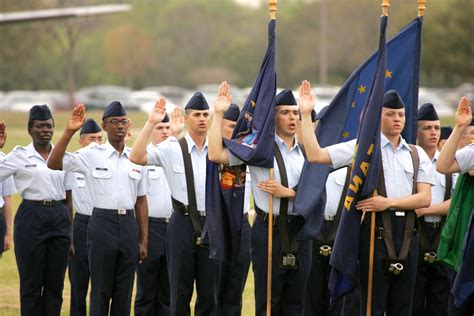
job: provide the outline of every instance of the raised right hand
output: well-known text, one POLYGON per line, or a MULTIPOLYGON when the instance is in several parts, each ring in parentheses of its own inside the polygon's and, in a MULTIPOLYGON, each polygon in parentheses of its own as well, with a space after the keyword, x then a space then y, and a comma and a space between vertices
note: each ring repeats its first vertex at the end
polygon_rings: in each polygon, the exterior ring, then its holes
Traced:
POLYGON ((67 129, 74 132, 78 130, 83 126, 85 118, 85 108, 84 104, 77 104, 74 108, 67 125, 67 129))
POLYGON ((220 84, 217 97, 215 103, 214 109, 215 113, 224 113, 230 106, 232 100, 232 96, 230 94, 230 87, 226 80, 224 81, 220 84))
POLYGON ((468 98, 464 96, 460 100, 457 111, 455 115, 455 122, 457 126, 464 127, 469 126, 472 120, 472 111, 470 102, 468 98))
POLYGON ((166 102, 166 101, 162 96, 155 104, 155 105, 150 112, 148 118, 148 122, 154 125, 161 122, 164 118, 166 114, 165 108, 166 102))
POLYGON ((298 100, 299 108, 301 115, 310 115, 312 110, 314 109, 315 102, 314 97, 314 95, 311 90, 311 86, 309 81, 305 80, 304 80, 301 85, 299 91, 299 98, 298 100))

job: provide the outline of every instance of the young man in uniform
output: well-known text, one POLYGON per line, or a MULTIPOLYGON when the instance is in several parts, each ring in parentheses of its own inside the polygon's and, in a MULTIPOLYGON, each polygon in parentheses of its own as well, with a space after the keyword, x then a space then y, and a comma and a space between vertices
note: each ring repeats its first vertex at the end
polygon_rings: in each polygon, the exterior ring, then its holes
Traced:
MULTIPOLYGON (((73 253, 68 265, 69 278, 71 285, 70 316, 83 316, 87 315, 87 306, 86 301, 90 278, 89 263, 87 251, 87 229, 89 221, 93 208, 93 203, 86 185, 84 176, 79 173, 74 173, 76 185, 72 190, 73 196, 74 217, 73 222, 73 253)), ((82 149, 93 142, 100 144, 103 142, 102 130, 92 118, 86 120, 80 131, 79 143, 82 149)))
POLYGON ((67 127, 53 151, 48 161, 48 167, 55 169, 62 169, 83 174, 93 202, 94 207, 88 224, 87 241, 91 280, 90 309, 90 316, 108 315, 110 310, 110 315, 129 315, 131 306, 131 297, 135 272, 138 262, 146 258, 148 237, 146 187, 146 168, 134 164, 129 160, 130 150, 124 142, 129 122, 126 111, 120 102, 114 101, 106 107, 102 117, 102 127, 107 134, 109 140, 104 144, 92 143, 74 153, 65 153, 67 146, 75 132, 83 126, 85 107, 81 104, 76 106, 69 120, 67 127))
POLYGON ((166 243, 168 270, 170 281, 170 315, 190 315, 190 304, 194 287, 194 281, 196 281, 197 296, 195 308, 195 315, 213 315, 215 310, 213 285, 214 261, 209 258, 209 251, 200 238, 206 217, 205 200, 206 168, 208 123, 210 114, 208 104, 202 93, 196 92, 188 102, 185 108, 185 118, 187 134, 178 140, 174 137, 170 137, 165 141, 155 146, 147 148, 147 141, 155 125, 162 121, 165 117, 164 106, 165 102, 162 98, 150 112, 148 119, 133 146, 130 158, 135 163, 142 165, 152 164, 162 166, 171 191, 173 210, 167 230, 166 243))
MULTIPOLYGON (((11 197, 16 191, 12 176, 10 177, 0 183, 0 258, 4 251, 8 251, 11 247, 12 243, 12 201, 11 197)), ((4 147, 6 140, 6 126, 4 121, 0 121, 0 150, 4 147)), ((6 155, 0 151, 0 161, 5 159, 6 155)))
POLYGON ((451 199, 451 190, 455 187, 452 174, 446 176, 435 171, 436 163, 438 159, 439 153, 437 146, 440 136, 440 122, 434 106, 429 103, 423 105, 418 109, 417 136, 417 142, 420 147, 423 148, 432 162, 433 170, 435 177, 435 184, 431 189, 431 206, 424 208, 420 208, 416 210, 420 225, 419 230, 420 248, 418 269, 415 288, 414 304, 413 308, 412 315, 448 315, 448 303, 453 271, 445 265, 437 261, 436 253, 444 220, 450 204, 451 199))
MULTIPOLYGON (((382 171, 379 183, 378 196, 359 201, 356 206, 358 210, 366 212, 365 220, 361 223, 359 258, 361 298, 360 305, 361 314, 366 314, 367 296, 367 289, 370 231, 370 214, 377 214, 377 224, 373 268, 372 315, 410 315, 412 306, 418 259, 419 243, 415 228, 416 216, 415 209, 429 206, 431 197, 431 186, 434 182, 432 176, 432 168, 430 160, 421 148, 409 146, 401 136, 405 121, 405 105, 395 90, 389 90, 384 97, 381 122, 381 131, 382 171), (386 229, 391 232, 390 225, 393 229, 393 234, 384 233, 386 229)), ((309 162, 330 164, 335 168, 350 165, 353 156, 356 140, 321 148, 311 127, 310 113, 314 105, 314 97, 311 92, 309 81, 304 81, 301 88, 300 104, 303 126, 303 139, 309 162)))
MULTIPOLYGON (((273 212, 274 216, 272 274, 272 292, 271 307, 273 315, 301 315, 303 306, 304 295, 311 264, 311 240, 297 241, 297 236, 304 222, 302 217, 293 212, 293 201, 305 159, 302 151, 295 138, 299 115, 297 103, 291 90, 284 90, 276 96, 275 124, 276 128, 275 143, 275 161, 274 165, 275 179, 269 181, 269 170, 265 168, 249 166, 252 182, 252 188, 257 216, 252 227, 251 248, 252 264, 254 273, 255 287, 256 315, 265 315, 266 311, 268 220, 269 193, 273 195, 273 212)), ((224 148, 222 142, 222 118, 230 103, 229 89, 227 83, 223 83, 219 90, 219 96, 215 108, 215 115, 211 127, 209 157, 212 161, 232 166, 243 163, 224 148)))
MULTIPOLYGON (((136 316, 162 316, 169 315, 170 295, 169 277, 168 273, 166 249, 166 237, 168 224, 172 213, 171 192, 165 176, 163 168, 155 165, 148 165, 148 184, 147 188, 148 212, 148 254, 147 258, 137 269, 137 293, 135 299, 134 311, 136 316)), ((170 128, 171 123, 167 114, 161 123, 156 124, 151 134, 151 143, 147 146, 150 148, 156 146, 166 140, 173 133, 173 135, 179 135, 180 129, 174 131, 170 128)), ((178 117, 181 110, 177 107, 178 117)), ((172 115, 173 120, 176 114, 172 115)), ((178 127, 182 127, 180 123, 178 127)))

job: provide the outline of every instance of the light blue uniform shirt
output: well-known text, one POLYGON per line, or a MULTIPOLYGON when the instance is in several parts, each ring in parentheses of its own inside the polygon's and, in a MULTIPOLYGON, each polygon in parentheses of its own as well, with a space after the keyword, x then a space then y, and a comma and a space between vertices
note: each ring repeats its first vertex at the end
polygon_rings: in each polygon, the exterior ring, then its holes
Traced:
MULTIPOLYGON (((148 209, 148 213, 149 217, 162 218, 170 218, 172 213, 171 193, 163 168, 155 165, 148 165, 148 184, 147 191, 148 209)), ((153 147, 152 143, 147 147, 153 147)))
MULTIPOLYGON (((412 160, 410 154, 411 150, 405 140, 401 137, 399 145, 395 150, 387 138, 382 133, 381 138, 382 161, 387 197, 392 198, 404 197, 412 195, 414 170, 412 160)), ((356 141, 355 139, 350 141, 333 145, 327 147, 333 167, 336 168, 349 165, 353 157, 356 141)), ((435 184, 433 173, 432 163, 424 150, 420 147, 416 146, 419 155, 420 161, 417 173, 417 183, 427 183, 433 185, 435 184)))
MULTIPOLYGON (((6 196, 10 196, 16 193, 16 188, 15 190, 14 182, 12 177, 8 177, 8 178, 1 182, 0 183, 0 207, 1 209, 4 205, 4 201, 3 197, 6 196)), ((4 160, 6 156, 4 153, 0 152, 0 161, 4 160)))
POLYGON ((74 174, 76 185, 72 190, 73 196, 73 204, 75 213, 86 215, 92 215, 92 211, 94 206, 92 200, 91 196, 87 188, 85 176, 81 173, 75 172, 74 174))
MULTIPOLYGON (((288 187, 292 188, 296 187, 299 181, 305 158, 295 138, 294 145, 289 149, 288 149, 285 142, 277 135, 275 135, 275 140, 277 145, 280 150, 286 169, 288 181, 288 187)), ((257 186, 258 182, 269 180, 269 169, 260 167, 249 166, 250 175, 252 180, 252 191, 254 198, 254 202, 263 212, 268 212, 269 200, 269 194, 260 190, 257 186)), ((280 198, 273 196, 273 215, 279 215, 280 203, 280 198)), ((228 151, 229 165, 235 165, 242 164, 242 161, 228 151)), ((281 183, 281 179, 280 172, 275 158, 274 163, 274 180, 281 183)), ((296 215, 293 211, 293 201, 289 199, 288 206, 288 214, 296 215)))
POLYGON ((335 216, 337 212, 337 208, 338 208, 343 191, 344 186, 347 173, 347 167, 342 168, 332 171, 334 172, 329 173, 328 178, 326 182, 326 202, 324 212, 324 216, 335 216))
POLYGON ((19 146, 15 147, 6 157, 4 161, 0 164, 0 181, 3 181, 10 176, 13 176, 16 188, 23 199, 36 200, 40 201, 49 200, 64 200, 66 197, 65 191, 73 188, 74 184, 72 180, 72 175, 62 171, 52 170, 47 167, 47 163, 34 147, 31 142, 27 147, 19 146))
POLYGON ((462 174, 468 172, 472 169, 474 169, 474 143, 472 143, 457 151, 455 155, 456 160, 460 168, 462 174))
MULTIPOLYGON (((436 171, 436 163, 438 159, 439 155, 439 151, 437 150, 432 160, 432 165, 435 176, 434 175, 435 180, 435 184, 431 188, 431 205, 439 204, 443 202, 446 189, 446 176, 436 171)), ((425 215, 424 218, 425 222, 433 223, 434 222, 440 222, 443 216, 437 215, 425 215)), ((453 190, 457 179, 457 174, 451 175, 453 182, 452 188, 453 190)))
POLYGON ((74 153, 66 153, 63 160, 63 168, 68 171, 82 173, 85 177, 85 182, 91 196, 94 208, 117 209, 121 208, 130 209, 134 209, 137 196, 146 196, 146 175, 147 171, 146 167, 135 164, 129 160, 130 148, 125 147, 121 155, 117 151, 109 142, 102 144, 92 143, 74 153))
POLYGON ((246 178, 244 196, 244 207, 243 212, 244 214, 248 214, 250 207, 251 188, 252 182, 249 170, 247 166, 246 174, 246 178))
MULTIPOLYGON (((176 138, 171 136, 164 141, 156 145, 147 148, 147 156, 148 164, 157 165, 162 167, 166 176, 173 198, 188 206, 188 201, 187 188, 184 165, 181 148, 176 138)), ((199 152, 197 146, 188 133, 185 137, 192 162, 194 183, 197 206, 199 211, 205 211, 205 193, 207 156, 208 146, 207 139, 201 152, 199 152)))

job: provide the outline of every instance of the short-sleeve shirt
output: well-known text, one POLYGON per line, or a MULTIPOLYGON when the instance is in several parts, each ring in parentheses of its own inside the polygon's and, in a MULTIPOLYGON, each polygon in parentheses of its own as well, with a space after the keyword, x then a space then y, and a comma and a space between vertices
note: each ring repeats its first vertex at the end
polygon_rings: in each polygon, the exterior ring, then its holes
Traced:
MULTIPOLYGON (((398 198, 412 195, 414 170, 411 155, 411 149, 401 136, 398 147, 394 149, 389 140, 382 133, 381 140, 382 161, 387 197, 392 198, 398 198)), ((327 147, 333 167, 336 168, 349 165, 352 160, 356 143, 356 139, 351 141, 337 144, 327 147)), ((416 146, 419 155, 420 161, 417 173, 417 183, 427 183, 433 185, 435 184, 432 163, 424 150, 420 147, 416 146)))
MULTIPOLYGON (((155 165, 147 165, 148 173, 148 184, 147 189, 148 211, 148 216, 158 218, 170 218, 172 213, 171 193, 163 168, 159 166, 155 165)), ((149 147, 154 145, 149 144, 149 147)))
POLYGON ((63 168, 67 171, 80 173, 84 175, 86 184, 93 202, 93 206, 97 208, 110 209, 117 209, 121 208, 130 209, 134 209, 137 197, 146 195, 146 175, 147 171, 146 167, 135 164, 129 160, 130 148, 125 147, 121 154, 108 142, 104 144, 93 143, 73 153, 66 153, 63 160, 63 168))
MULTIPOLYGON (((171 136, 164 141, 156 145, 147 148, 147 156, 148 164, 157 165, 162 167, 169 185, 173 198, 187 206, 188 204, 188 195, 184 164, 181 148, 177 138, 171 136)), ((206 180, 207 158, 208 145, 206 140, 201 152, 199 152, 198 147, 188 133, 185 137, 192 163, 194 183, 197 207, 199 211, 205 211, 205 196, 206 180)))
MULTIPOLYGON (((305 159, 303 153, 295 139, 294 141, 294 145, 289 149, 284 141, 277 135, 275 135, 275 141, 281 153, 287 174, 289 188, 295 188, 298 184, 305 159)), ((269 169, 260 167, 249 166, 250 175, 252 180, 252 191, 254 198, 254 202, 258 208, 265 212, 268 212, 269 200, 269 194, 260 190, 256 185, 262 181, 267 181, 269 178, 269 169)), ((273 196, 273 215, 279 215, 280 209, 280 198, 273 196)), ((235 165, 242 164, 242 161, 228 151, 229 165, 235 165)), ((281 177, 278 165, 275 158, 274 163, 274 180, 281 183, 281 177)), ((297 214, 293 212, 293 201, 289 199, 288 206, 288 214, 295 215, 297 214)))
POLYGON ((455 157, 458 164, 462 173, 464 173, 468 172, 472 169, 474 169, 474 143, 472 143, 457 151, 455 157))
POLYGON ((74 177, 76 185, 72 191, 74 211, 77 213, 85 215, 92 215, 92 211, 94 206, 92 200, 92 198, 87 187, 86 182, 85 176, 81 173, 75 172, 74 177))
MULTIPOLYGON (((8 177, 8 178, 1 182, 0 183, 0 207, 1 209, 4 205, 4 201, 3 197, 10 196, 16 193, 16 188, 15 190, 14 182, 12 177, 8 177)), ((0 153, 0 160, 5 160, 3 159, 7 156, 1 152, 0 153)))
POLYGON ((8 177, 13 176, 14 181, 16 188, 23 199, 36 200, 42 201, 47 200, 55 200, 57 201, 66 199, 65 191, 73 188, 74 184, 68 180, 72 178, 66 175, 66 171, 52 170, 47 167, 47 161, 39 154, 32 143, 25 147, 18 146, 13 149, 0 164, 0 181, 4 181, 8 177))
POLYGON ((341 199, 346 178, 347 172, 347 167, 345 167, 333 171, 333 172, 329 173, 326 183, 326 202, 324 211, 324 215, 329 216, 335 216, 341 199))

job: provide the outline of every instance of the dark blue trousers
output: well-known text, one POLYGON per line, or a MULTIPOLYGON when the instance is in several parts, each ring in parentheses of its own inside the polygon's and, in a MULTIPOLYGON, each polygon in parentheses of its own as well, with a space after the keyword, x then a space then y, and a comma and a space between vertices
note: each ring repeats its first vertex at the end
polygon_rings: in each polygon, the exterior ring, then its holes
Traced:
MULTIPOLYGON (((324 316, 359 315, 359 294, 358 289, 342 298, 338 299, 335 303, 331 304, 328 286, 331 269, 329 262, 331 256, 324 256, 319 253, 320 249, 321 243, 315 241, 313 244, 311 269, 305 294, 305 300, 302 315, 309 316, 319 315, 324 316)), ((328 236, 330 232, 333 222, 324 221, 322 227, 322 232, 324 236, 328 236)))
MULTIPOLYGON (((209 258, 209 250, 205 248, 196 249, 192 247, 193 229, 190 217, 183 214, 178 211, 174 211, 171 217, 167 232, 166 241, 166 246, 168 270, 170 279, 170 315, 175 316, 191 315, 190 310, 190 302, 192 297, 195 280, 197 293, 194 315, 199 316, 205 316, 214 315, 215 310, 214 301, 213 273, 216 263, 209 258)), ((201 225, 204 226, 205 217, 201 217, 201 225)))
POLYGON ((130 315, 132 293, 135 271, 138 263, 139 255, 139 233, 138 224, 133 214, 123 215, 118 215, 116 211, 108 210, 102 210, 94 208, 88 227, 88 254, 91 279, 90 308, 90 316, 104 316, 109 314, 114 316, 125 315, 130 315))
POLYGON ((0 258, 4 250, 4 240, 6 232, 6 224, 4 215, 3 211, 4 212, 3 208, 0 208, 0 258))
POLYGON ((136 316, 169 316, 170 293, 169 278, 166 260, 165 244, 165 240, 167 228, 167 224, 164 218, 157 219, 149 216, 148 223, 148 256, 142 263, 138 265, 137 272, 137 291, 135 299, 134 310, 136 316))
POLYGON ((76 213, 74 217, 73 226, 73 242, 75 251, 74 255, 69 261, 68 269, 71 288, 70 313, 71 316, 87 316, 87 310, 86 299, 89 286, 90 275, 88 259, 87 244, 87 230, 90 216, 76 213))
POLYGON ((241 315, 242 305, 242 295, 245 287, 250 265, 250 246, 251 228, 246 214, 243 218, 241 238, 239 254, 236 262, 231 264, 219 262, 216 265, 214 280, 216 307, 217 308, 216 315, 228 316, 233 315, 241 315))
MULTIPOLYGON (((448 315, 448 304, 453 273, 453 270, 439 262, 429 263, 423 261, 424 252, 427 251, 420 248, 419 261, 415 290, 412 315, 415 316, 441 316, 448 315)), ((430 243, 432 243, 436 236, 437 231, 442 228, 426 227, 427 236, 430 243)))
MULTIPOLYGON (((402 272, 397 276, 387 274, 385 266, 388 256, 384 241, 385 240, 377 238, 377 231, 376 234, 374 252, 374 261, 372 297, 372 316, 404 316, 411 315, 415 285, 418 261, 419 245, 418 233, 412 238, 408 255, 402 272)), ((368 284, 369 251, 370 247, 370 217, 361 224, 360 236, 359 263, 361 299, 360 304, 361 315, 366 315, 368 284)), ((398 255, 402 244, 406 217, 395 217, 392 211, 391 217, 395 248, 398 255)), ((377 227, 381 227, 381 214, 377 212, 377 227)))
POLYGON ((15 253, 20 279, 20 292, 21 314, 25 316, 51 316, 60 315, 62 302, 62 295, 70 240, 71 222, 68 209, 65 204, 58 204, 49 207, 33 205, 26 202, 22 202, 16 214, 14 222, 14 231, 15 253))
MULTIPOLYGON (((278 228, 274 225, 273 230, 272 282, 272 294, 271 303, 272 315, 290 316, 301 315, 303 307, 306 286, 310 272, 312 251, 312 240, 306 240, 300 241, 297 255, 298 269, 294 270, 281 269, 279 265, 280 260, 281 242, 278 228)), ((263 222, 258 216, 254 222, 252 227, 251 244, 251 253, 255 284, 256 315, 261 316, 266 315, 267 273, 268 223, 263 222)), ((291 237, 295 233, 296 221, 288 223, 288 230, 291 237)))

